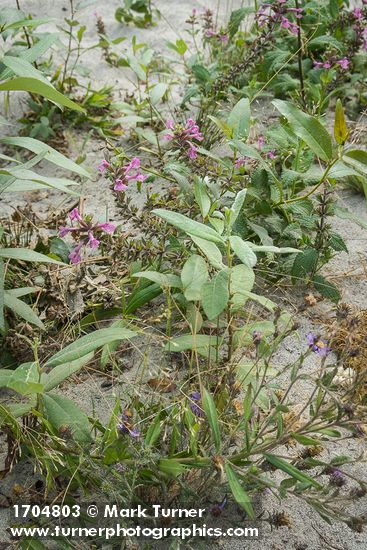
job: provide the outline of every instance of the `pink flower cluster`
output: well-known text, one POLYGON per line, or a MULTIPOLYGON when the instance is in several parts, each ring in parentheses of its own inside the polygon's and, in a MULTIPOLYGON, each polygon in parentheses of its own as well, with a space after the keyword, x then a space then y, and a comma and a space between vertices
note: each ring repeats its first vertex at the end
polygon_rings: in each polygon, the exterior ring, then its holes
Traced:
MULTIPOLYGON (((239 158, 235 160, 234 165, 234 167, 238 169, 244 166, 245 166, 246 162, 252 159, 250 158, 252 157, 245 156, 239 158)), ((272 150, 268 150, 270 151, 265 152, 266 157, 274 161, 277 157, 276 152, 272 150)), ((264 136, 259 136, 257 143, 258 149, 262 150, 265 144, 265 140, 264 136)))
POLYGON ((78 208, 74 208, 69 215, 71 222, 75 221, 78 225, 74 226, 63 226, 59 228, 59 236, 62 238, 71 233, 73 236, 78 236, 80 240, 76 247, 70 252, 69 257, 72 264, 78 264, 81 260, 81 251, 83 247, 88 247, 92 249, 95 249, 99 247, 100 241, 95 237, 95 233, 107 233, 112 234, 115 230, 115 226, 110 223, 102 223, 93 224, 91 216, 86 216, 82 217, 79 212, 78 208))
POLYGON ((335 58, 330 58, 329 60, 323 61, 314 61, 313 66, 318 69, 320 68, 329 69, 333 67, 338 66, 343 70, 347 70, 349 68, 350 64, 350 60, 347 60, 349 59, 345 57, 338 60, 335 60, 335 58))
MULTIPOLYGON (((366 12, 360 8, 356 7, 352 13, 356 21, 355 25, 353 25, 353 28, 356 33, 357 37, 363 39, 363 47, 367 52, 367 29, 365 26, 366 12)), ((367 0, 363 1, 363 5, 367 4, 367 0)))
POLYGON ((267 23, 279 23, 281 28, 288 29, 291 33, 296 34, 298 33, 298 25, 289 19, 289 15, 294 15, 296 19, 302 18, 303 8, 291 8, 286 6, 287 0, 278 0, 278 2, 270 4, 271 3, 263 3, 257 11, 256 16, 259 26, 263 26, 267 23))
POLYGON ((197 124, 193 119, 189 118, 186 122, 184 126, 175 124, 171 119, 166 122, 166 128, 174 132, 165 134, 164 139, 169 140, 173 140, 177 141, 180 147, 188 147, 187 152, 188 157, 193 160, 193 159, 197 158, 197 153, 198 149, 196 145, 191 141, 194 140, 201 142, 204 139, 197 124))
POLYGON ((227 45, 229 40, 229 37, 227 33, 223 32, 216 32, 210 29, 205 32, 205 37, 209 39, 214 38, 219 42, 225 45, 227 45))
POLYGON ((107 170, 110 175, 112 175, 114 180, 114 185, 113 189, 118 192, 124 191, 128 188, 128 184, 130 181, 143 182, 149 177, 147 175, 143 175, 140 170, 141 166, 141 162, 138 157, 134 157, 128 164, 121 167, 117 169, 114 169, 109 162, 104 159, 99 163, 98 167, 99 173, 104 174, 107 170))

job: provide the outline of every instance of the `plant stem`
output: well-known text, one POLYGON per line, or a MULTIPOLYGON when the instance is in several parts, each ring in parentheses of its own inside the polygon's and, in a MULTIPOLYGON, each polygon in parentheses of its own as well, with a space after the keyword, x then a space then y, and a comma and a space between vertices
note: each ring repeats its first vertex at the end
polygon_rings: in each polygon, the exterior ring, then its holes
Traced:
MULTIPOLYGON (((297 29, 298 51, 298 65, 300 84, 300 93, 303 104, 306 108, 306 101, 305 92, 304 79, 302 61, 303 51, 301 33, 300 19, 297 19, 297 29)), ((296 9, 299 9, 299 0, 295 0, 296 9)))
MULTIPOLYGON (((69 33, 68 48, 66 58, 65 60, 63 74, 61 84, 62 89, 64 88, 64 84, 65 82, 68 65, 71 53, 72 33, 72 27, 69 23, 69 33)), ((73 21, 75 13, 73 0, 69 0, 70 4, 70 20, 73 21)))

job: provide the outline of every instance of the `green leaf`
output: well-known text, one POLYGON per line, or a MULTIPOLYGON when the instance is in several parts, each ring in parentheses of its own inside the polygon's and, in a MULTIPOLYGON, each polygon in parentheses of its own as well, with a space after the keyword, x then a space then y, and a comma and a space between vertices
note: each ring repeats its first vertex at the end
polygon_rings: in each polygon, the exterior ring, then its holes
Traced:
POLYGON ((337 303, 341 299, 341 295, 337 287, 332 283, 326 279, 322 276, 318 274, 314 276, 313 281, 315 288, 321 295, 335 303, 337 303))
POLYGON ((189 301, 194 301, 201 300, 202 294, 202 288, 204 284, 208 279, 208 271, 205 260, 200 255, 192 255, 184 264, 181 275, 181 279, 185 298, 189 301))
POLYGON ((243 264, 239 264, 231 268, 230 279, 230 286, 231 294, 242 293, 246 291, 251 291, 253 287, 255 280, 255 275, 253 269, 243 264))
MULTIPOLYGON (((32 64, 20 57, 16 57, 8 55, 5 55, 1 60, 4 65, 10 69, 15 74, 19 76, 29 77, 38 79, 50 86, 47 80, 44 76, 42 72, 35 68, 32 64)), ((2 75, 0 75, 0 80, 3 80, 2 75)))
POLYGON ((285 460, 272 454, 264 453, 264 458, 271 464, 276 468, 282 470, 293 478, 301 482, 306 483, 311 485, 317 489, 322 489, 322 485, 315 480, 311 477, 305 474, 294 466, 285 460))
POLYGON ((4 278, 5 274, 4 267, 4 263, 2 259, 0 257, 0 332, 4 334, 6 330, 4 312, 4 278))
POLYGON ((340 51, 340 52, 343 51, 343 44, 336 39, 336 38, 331 35, 322 35, 314 38, 313 38, 307 42, 307 48, 311 50, 322 48, 324 48, 326 44, 330 47, 332 46, 340 51))
POLYGON ((190 235, 193 241, 197 246, 203 253, 207 258, 210 264, 217 269, 221 270, 225 267, 222 260, 222 254, 218 247, 214 243, 198 237, 190 235))
POLYGON ((78 339, 68 346, 51 357, 45 364, 46 367, 56 366, 75 361, 88 354, 98 348, 110 342, 133 338, 138 334, 128 329, 118 328, 105 328, 93 332, 78 339))
POLYGON ((295 433, 291 433, 292 437, 299 443, 302 445, 309 446, 315 446, 323 444, 320 441, 307 436, 295 433))
POLYGON ((230 225, 230 227, 232 227, 236 221, 241 211, 246 197, 247 191, 247 189, 242 189, 244 190, 239 191, 236 196, 233 204, 231 208, 230 225))
POLYGON ((49 393, 42 396, 42 400, 44 409, 45 416, 50 423, 57 429, 68 427, 71 430, 73 437, 78 443, 83 444, 90 443, 92 440, 90 427, 87 415, 70 399, 64 397, 58 394, 49 393))
POLYGON ((206 190, 206 186, 204 182, 198 177, 194 177, 194 191, 196 202, 198 203, 203 218, 206 218, 209 213, 211 205, 211 202, 206 190))
POLYGON ((206 68, 201 65, 197 64, 196 64, 191 67, 191 69, 198 83, 203 84, 207 83, 210 79, 211 78, 210 73, 206 68))
POLYGON ((365 176, 367 175, 367 152, 363 150, 350 150, 343 154, 343 160, 354 168, 360 173, 365 176))
POLYGON ((211 428, 211 432, 217 453, 219 453, 221 449, 221 439, 218 419, 216 407, 213 398, 209 392, 204 388, 202 390, 202 405, 210 427, 211 428))
POLYGON ((182 284, 180 278, 173 274, 166 274, 154 271, 143 271, 141 272, 137 272, 132 275, 133 278, 144 278, 149 280, 159 285, 163 288, 168 288, 172 287, 177 288, 181 288, 182 284))
POLYGON ((238 31, 241 23, 247 15, 251 14, 254 11, 252 7, 242 7, 231 12, 230 19, 228 25, 228 29, 230 37, 231 39, 238 31))
POLYGON ((337 251, 341 251, 348 252, 348 249, 343 239, 339 234, 333 233, 330 236, 329 245, 333 250, 337 251))
POLYGON ((43 153, 46 160, 64 169, 78 174, 85 177, 89 178, 90 174, 83 167, 72 161, 48 145, 38 140, 27 137, 4 137, 0 138, 0 142, 6 145, 20 147, 29 150, 38 155, 43 153))
POLYGON ((125 307, 124 312, 127 315, 134 313, 139 307, 148 303, 158 296, 162 293, 162 289, 160 285, 156 284, 151 284, 143 288, 139 288, 134 291, 129 298, 125 307))
POLYGON ((17 77, 0 84, 0 91, 25 91, 39 95, 46 98, 55 103, 80 112, 86 112, 83 108, 59 92, 50 85, 35 78, 25 77, 17 77))
POLYGON ((242 262, 244 264, 249 267, 253 267, 256 264, 257 260, 256 254, 255 254, 250 246, 238 236, 232 236, 229 238, 231 247, 233 251, 236 255, 242 262))
POLYGON ((53 389, 66 379, 73 374, 77 372, 90 361, 95 357, 93 351, 76 360, 71 362, 54 367, 49 373, 43 373, 41 377, 41 382, 44 386, 44 391, 49 391, 53 389))
POLYGON ((254 511, 252 506, 251 501, 247 493, 243 489, 237 476, 231 465, 227 462, 225 465, 225 470, 228 482, 234 498, 237 503, 245 510, 250 519, 254 519, 254 511))
POLYGON ((43 385, 39 381, 39 372, 36 363, 26 363, 19 366, 16 370, 12 371, 7 382, 6 387, 12 389, 18 393, 22 395, 29 395, 43 392, 43 385))
POLYGON ((301 252, 297 249, 290 247, 279 247, 281 248, 271 245, 257 245, 250 242, 248 242, 248 244, 252 249, 253 251, 267 253, 275 253, 282 254, 297 253, 301 252))
POLYGON ((168 89, 168 84, 164 83, 156 83, 151 89, 149 93, 150 99, 151 102, 153 106, 157 105, 162 99, 166 93, 168 89))
POLYGON ((233 108, 228 117, 227 122, 228 127, 232 130, 232 137, 241 140, 247 138, 249 132, 250 124, 251 111, 250 110, 250 103, 248 98, 241 98, 238 102, 233 108))
POLYGON ((176 477, 184 473, 187 469, 187 465, 181 463, 176 460, 171 459, 161 458, 158 463, 158 469, 165 474, 171 477, 176 477))
POLYGON ((145 439, 145 443, 147 447, 152 447, 155 443, 159 437, 161 432, 161 421, 160 414, 158 414, 153 422, 149 427, 146 434, 145 439))
POLYGON ((229 299, 229 291, 228 287, 229 279, 229 274, 227 270, 223 270, 216 274, 211 281, 205 283, 202 288, 202 303, 203 309, 208 319, 211 320, 215 319, 224 310, 228 303, 229 299))
MULTIPOLYGON (((199 352, 204 351, 208 351, 212 347, 216 345, 217 341, 216 337, 207 335, 195 334, 188 334, 183 336, 175 337, 170 339, 165 346, 165 350, 171 352, 180 352, 188 350, 195 350, 199 352)), ((207 355, 206 353, 203 355, 207 355)))
MULTIPOLYGON (((57 33, 53 33, 44 36, 37 41, 31 48, 23 49, 21 53, 22 59, 30 63, 32 63, 45 53, 58 39, 57 33)), ((1 74, 1 80, 11 77, 13 73, 11 69, 7 68, 1 74)))
POLYGON ((4 297, 4 305, 26 321, 34 325, 43 330, 45 330, 45 326, 29 305, 18 299, 18 298, 6 291, 5 290, 4 297))
POLYGON ((302 278, 315 269, 318 259, 318 252, 314 249, 307 249, 300 253, 296 256, 292 268, 292 277, 302 278))
POLYGON ((17 260, 33 262, 51 263, 59 265, 66 265, 61 262, 59 262, 49 257, 31 250, 20 248, 4 248, 0 250, 0 258, 12 259, 17 260))
POLYGON ((189 235, 193 235, 206 240, 220 243, 224 242, 223 238, 213 229, 201 223, 195 221, 183 215, 176 212, 173 212, 162 209, 155 209, 151 212, 167 222, 183 231, 189 235))
POLYGON ((344 144, 348 136, 348 132, 342 104, 339 98, 336 103, 335 117, 334 126, 334 135, 336 142, 340 145, 344 144))
POLYGON ((320 158, 325 161, 328 161, 332 159, 333 152, 331 139, 327 131, 321 123, 315 118, 303 112, 289 102, 281 100, 273 100, 273 104, 288 121, 293 132, 306 143, 311 150, 320 158))

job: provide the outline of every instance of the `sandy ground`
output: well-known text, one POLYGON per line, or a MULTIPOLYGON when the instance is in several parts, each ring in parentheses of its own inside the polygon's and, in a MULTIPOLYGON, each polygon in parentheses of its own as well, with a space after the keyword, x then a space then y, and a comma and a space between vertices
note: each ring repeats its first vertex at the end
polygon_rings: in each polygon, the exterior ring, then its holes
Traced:
MULTIPOLYGON (((342 524, 329 526, 300 501, 276 501, 272 496, 264 495, 258 505, 268 513, 283 510, 289 514, 293 528, 282 527, 271 532, 266 527, 260 542, 224 539, 214 542, 205 541, 203 548, 220 548, 231 550, 248 548, 252 550, 328 550, 367 550, 367 535, 354 533, 342 524)), ((165 40, 174 40, 184 34, 180 30, 192 9, 206 7, 216 8, 217 0, 199 1, 160 0, 156 2, 163 16, 157 26, 151 29, 123 28, 114 18, 114 12, 121 2, 117 0, 109 0, 101 6, 98 2, 92 3, 80 12, 79 20, 87 24, 86 45, 96 42, 96 34, 91 21, 94 17, 93 11, 103 15, 109 36, 116 37, 122 35, 129 38, 136 34, 139 41, 145 42, 158 51, 162 51, 165 40)), ((63 385, 62 392, 70 397, 88 413, 95 412, 103 422, 108 420, 115 400, 134 390, 134 383, 140 374, 139 367, 145 350, 147 357, 146 377, 155 376, 163 368, 159 350, 148 345, 144 351, 144 342, 135 342, 132 357, 134 369, 126 371, 112 388, 102 388, 103 376, 87 373, 72 384, 63 385)), ((341 253, 328 265, 327 270, 342 292, 344 301, 365 308, 367 296, 366 260, 367 246, 367 232, 353 222, 334 218, 333 225, 345 240, 349 249, 349 254, 341 253)), ((107 185, 96 176, 96 167, 103 154, 103 143, 91 139, 86 148, 86 166, 92 170, 92 179, 83 185, 83 193, 86 198, 86 210, 103 219, 107 209, 111 219, 119 219, 107 185)), ((316 306, 297 316, 300 323, 299 336, 286 343, 277 358, 280 366, 305 349, 305 335, 311 330, 320 330, 320 319, 328 319, 332 314, 331 303, 321 302, 316 306)), ((95 85, 111 84, 115 87, 117 99, 123 97, 125 91, 132 89, 128 70, 110 68, 95 51, 84 58, 83 64, 90 69, 95 85)), ((67 14, 68 2, 53 0, 46 1, 23 0, 21 4, 22 8, 36 17, 45 16, 45 5, 47 5, 47 15, 56 19, 44 28, 51 30, 67 14)), ((31 467, 23 464, 17 466, 13 474, 0 482, 0 496, 10 494, 15 481, 26 486, 34 477, 31 467)), ((67 203, 71 200, 53 192, 44 192, 33 198, 41 214, 67 203)), ((367 221, 366 201, 360 196, 343 192, 339 202, 367 221)), ((357 456, 364 448, 363 440, 347 440, 336 449, 329 448, 330 454, 346 454, 357 456)), ((290 311, 296 313, 297 305, 302 304, 302 291, 277 293, 274 298, 288 304, 290 311)), ((29 197, 12 195, 1 199, 0 216, 10 214, 14 205, 25 205, 29 197)), ((10 548, 5 529, 8 525, 7 510, 0 508, 0 548, 10 548)), ((11 133, 15 135, 16 121, 23 107, 22 98, 11 104, 11 111, 14 123, 11 133)), ((239 6, 241 2, 220 1, 220 9, 223 14, 239 6)), ((358 466, 353 472, 355 476, 367 479, 365 466, 358 466)), ((44 174, 61 175, 60 171, 45 165, 42 170, 44 174)), ((358 504, 358 514, 367 510, 367 502, 360 500, 358 504)), ((316 367, 317 357, 312 357, 306 368, 311 370, 316 367)), ((71 156, 78 154, 77 146, 71 145, 71 156)), ((14 6, 14 2, 3 0, 2 6, 14 6)), ((121 47, 127 47, 128 40, 121 47)), ((80 135, 75 143, 80 143, 80 135)))

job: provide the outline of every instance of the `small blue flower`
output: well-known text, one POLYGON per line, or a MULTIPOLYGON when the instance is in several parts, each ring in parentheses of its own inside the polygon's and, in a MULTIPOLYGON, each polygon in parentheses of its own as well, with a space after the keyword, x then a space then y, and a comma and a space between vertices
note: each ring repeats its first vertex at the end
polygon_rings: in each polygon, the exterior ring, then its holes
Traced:
POLYGON ((134 438, 136 438, 140 436, 140 432, 130 424, 131 413, 127 412, 123 412, 122 415, 121 422, 117 424, 117 428, 121 435, 127 434, 134 438))
POLYGON ((326 357, 331 350, 332 349, 328 346, 326 341, 316 337, 310 332, 307 336, 307 341, 309 346, 313 351, 317 353, 322 357, 326 357))
POLYGON ((203 411, 201 405, 201 396, 200 392, 193 392, 189 397, 191 401, 190 406, 191 409, 194 414, 198 417, 202 417, 203 415, 203 411))

